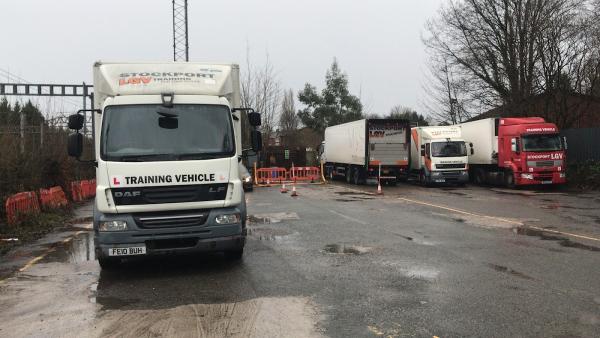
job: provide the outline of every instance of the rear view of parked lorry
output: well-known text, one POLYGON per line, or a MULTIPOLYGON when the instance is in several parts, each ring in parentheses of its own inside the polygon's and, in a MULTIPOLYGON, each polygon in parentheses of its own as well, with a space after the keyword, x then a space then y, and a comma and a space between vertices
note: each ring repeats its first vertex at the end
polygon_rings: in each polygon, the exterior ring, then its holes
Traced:
POLYGON ((321 161, 324 165, 325 175, 331 178, 342 177, 349 183, 360 184, 367 182, 377 181, 378 177, 384 182, 395 184, 399 177, 404 177, 408 172, 410 126, 408 121, 396 119, 365 119, 329 127, 325 131, 325 139, 322 148, 321 161))
POLYGON ((546 122, 543 118, 535 117, 525 118, 491 118, 460 124, 465 142, 473 144, 474 152, 469 155, 470 174, 476 183, 482 183, 503 184, 509 187, 525 185, 550 184, 562 184, 566 182, 565 163, 565 153, 566 139, 559 137, 559 131, 555 124, 546 122))
POLYGON ((411 129, 412 139, 411 145, 410 168, 411 176, 416 177, 421 184, 428 185, 434 183, 441 183, 464 184, 468 182, 468 169, 467 146, 461 136, 461 128, 458 126, 428 126, 426 127, 416 127, 411 129))
MULTIPOLYGON (((239 67, 233 64, 169 63, 98 63, 94 67, 94 92, 95 104, 92 112, 94 132, 96 177, 97 185, 94 212, 95 252, 101 266, 105 268, 117 265, 122 257, 178 252, 222 251, 232 258, 241 258, 245 242, 246 207, 238 163, 241 158, 241 115, 245 110, 240 108, 239 67)), ((69 137, 69 155, 81 157, 82 135, 78 132, 69 137)), ((78 130, 83 126, 82 114, 70 116, 69 127, 78 130)), ((253 148, 259 149, 261 145, 260 132, 253 130, 253 148)), ((260 115, 251 111, 249 118, 252 125, 260 125, 260 115)))

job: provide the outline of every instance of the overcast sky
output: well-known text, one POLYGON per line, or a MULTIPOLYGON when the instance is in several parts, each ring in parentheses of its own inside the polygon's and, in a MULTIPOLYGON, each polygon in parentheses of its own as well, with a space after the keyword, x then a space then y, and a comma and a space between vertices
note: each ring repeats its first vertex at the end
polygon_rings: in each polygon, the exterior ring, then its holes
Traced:
MULTIPOLYGON (((370 113, 386 114, 393 105, 399 104, 419 109, 424 96, 422 85, 426 68, 426 56, 421 38, 426 20, 435 15, 443 0, 362 0, 225 0, 211 1, 189 0, 190 61, 232 61, 244 66, 248 44, 251 63, 258 65, 264 62, 267 52, 275 67, 283 87, 293 89, 297 93, 307 81, 322 90, 325 73, 335 56, 349 78, 351 93, 361 96, 363 103, 370 113)), ((5 70, 30 82, 65 83, 91 82, 93 62, 97 60, 149 61, 172 60, 172 23, 171 0, 1 0, 0 5, 0 27, 2 48, 0 54, 0 81, 6 81, 5 70)))

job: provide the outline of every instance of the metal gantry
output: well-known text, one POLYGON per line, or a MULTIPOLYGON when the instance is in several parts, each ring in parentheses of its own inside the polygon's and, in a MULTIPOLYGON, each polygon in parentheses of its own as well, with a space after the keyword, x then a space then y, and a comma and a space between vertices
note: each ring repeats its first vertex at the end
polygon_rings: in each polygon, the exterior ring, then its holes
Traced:
POLYGON ((173 10, 173 53, 174 61, 189 61, 189 50, 188 27, 188 0, 172 0, 173 10))

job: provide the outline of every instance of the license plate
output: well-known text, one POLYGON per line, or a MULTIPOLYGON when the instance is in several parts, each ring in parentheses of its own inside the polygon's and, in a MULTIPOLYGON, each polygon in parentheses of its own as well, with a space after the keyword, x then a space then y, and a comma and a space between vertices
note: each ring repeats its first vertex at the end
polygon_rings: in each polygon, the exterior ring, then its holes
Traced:
POLYGON ((109 251, 109 256, 122 256, 137 255, 141 255, 146 254, 146 247, 144 246, 140 246, 138 247, 132 247, 110 248, 109 251))
POLYGON ((542 181, 542 184, 551 184, 554 182, 550 181, 542 181))

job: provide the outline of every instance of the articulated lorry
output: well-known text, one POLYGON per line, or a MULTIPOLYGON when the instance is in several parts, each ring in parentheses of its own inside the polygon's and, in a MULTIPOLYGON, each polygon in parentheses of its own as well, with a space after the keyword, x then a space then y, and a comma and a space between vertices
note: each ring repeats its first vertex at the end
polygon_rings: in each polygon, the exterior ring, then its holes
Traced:
MULTIPOLYGON (((234 64, 171 63, 111 63, 97 62, 94 66, 94 106, 91 110, 94 136, 95 158, 91 161, 96 167, 96 195, 93 214, 95 252, 102 268, 115 267, 123 257, 180 252, 220 251, 237 260, 242 257, 246 234, 246 206, 238 163, 241 159, 241 114, 247 113, 251 125, 260 126, 260 115, 252 110, 240 107, 239 67, 234 64)), ((85 122, 81 111, 69 118, 69 127, 78 131, 69 137, 69 155, 79 158, 82 152, 83 137, 79 132, 85 122)), ((260 132, 252 129, 253 150, 259 150, 262 143, 260 132)))
POLYGON ((324 142, 320 151, 325 173, 330 178, 344 177, 348 183, 360 184, 380 179, 382 183, 386 182, 395 184, 399 178, 405 177, 408 171, 409 156, 410 126, 408 120, 392 119, 364 119, 326 128, 324 142))
POLYGON ((428 185, 434 183, 450 183, 462 185, 468 182, 468 169, 467 146, 462 138, 460 126, 427 126, 411 128, 412 140, 411 144, 410 169, 411 176, 416 177, 421 184, 428 185))
POLYGON ((548 184, 561 184, 566 183, 565 162, 565 155, 566 139, 560 137, 558 129, 555 124, 546 122, 543 118, 535 117, 526 117, 524 118, 491 118, 460 124, 463 136, 466 142, 473 145, 474 152, 469 155, 470 176, 477 183, 503 184, 509 187, 525 185, 548 184))

